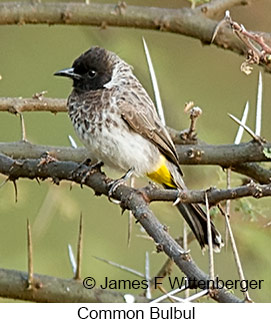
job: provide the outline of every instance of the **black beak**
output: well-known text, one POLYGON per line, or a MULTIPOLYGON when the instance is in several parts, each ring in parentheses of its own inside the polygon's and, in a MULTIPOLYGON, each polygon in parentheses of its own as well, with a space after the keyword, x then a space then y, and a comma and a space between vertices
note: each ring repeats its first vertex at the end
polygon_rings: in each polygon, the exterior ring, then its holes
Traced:
POLYGON ((67 69, 63 69, 58 71, 54 73, 55 76, 59 76, 68 77, 74 79, 80 80, 81 79, 81 75, 74 73, 74 68, 65 68, 67 69))

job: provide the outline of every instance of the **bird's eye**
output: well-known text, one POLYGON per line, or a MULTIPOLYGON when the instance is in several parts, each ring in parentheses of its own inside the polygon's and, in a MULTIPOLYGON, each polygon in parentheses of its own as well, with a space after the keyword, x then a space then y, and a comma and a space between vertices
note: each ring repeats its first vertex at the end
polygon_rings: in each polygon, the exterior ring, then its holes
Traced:
POLYGON ((90 70, 88 73, 89 77, 92 79, 96 76, 97 72, 94 70, 90 70))

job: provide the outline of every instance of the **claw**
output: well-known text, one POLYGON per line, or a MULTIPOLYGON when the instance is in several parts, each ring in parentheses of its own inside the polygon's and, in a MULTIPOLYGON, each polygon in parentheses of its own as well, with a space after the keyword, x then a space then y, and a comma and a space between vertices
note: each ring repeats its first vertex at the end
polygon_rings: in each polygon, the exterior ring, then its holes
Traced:
POLYGON ((134 168, 132 167, 119 179, 111 181, 110 186, 110 188, 108 192, 108 198, 110 202, 112 202, 116 204, 120 204, 121 202, 117 200, 111 198, 116 190, 120 185, 124 185, 128 179, 132 176, 134 172, 134 168))
POLYGON ((89 175, 90 175, 93 170, 98 169, 103 166, 103 162, 101 161, 99 161, 93 164, 89 164, 91 163, 91 160, 88 158, 85 160, 76 167, 76 169, 71 172, 71 176, 73 177, 77 175, 76 174, 82 166, 86 166, 89 168, 86 170, 84 170, 79 173, 79 175, 82 175, 83 177, 81 181, 81 184, 85 183, 85 181, 89 175))
POLYGON ((176 199, 173 203, 172 205, 175 206, 178 204, 179 204, 180 200, 181 202, 180 195, 182 191, 180 188, 177 188, 178 194, 176 199))

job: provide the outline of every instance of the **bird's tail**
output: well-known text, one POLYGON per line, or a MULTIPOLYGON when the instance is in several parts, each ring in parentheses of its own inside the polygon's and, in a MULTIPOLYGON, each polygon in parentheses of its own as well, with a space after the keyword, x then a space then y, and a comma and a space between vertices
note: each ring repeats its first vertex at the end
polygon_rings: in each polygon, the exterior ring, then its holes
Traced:
MULTIPOLYGON (((178 210, 179 210, 189 226, 194 234, 200 245, 202 249, 208 244, 207 229, 207 218, 206 214, 202 208, 197 204, 178 203, 177 206, 178 210)), ((223 244, 222 239, 220 234, 215 227, 214 223, 211 220, 211 226, 212 242, 214 251, 219 252, 223 244)))
MULTIPOLYGON (((207 216, 203 209, 197 204, 182 203, 178 203, 177 207, 181 213, 194 234, 202 248, 208 245, 207 224, 207 216)), ((147 174, 151 179, 161 184, 168 189, 176 189, 185 190, 187 189, 183 180, 181 171, 179 167, 166 159, 162 154, 159 162, 156 171, 147 174)), ((220 233, 216 230, 215 226, 211 220, 211 227, 212 239, 214 251, 219 251, 223 245, 222 239, 220 233)))

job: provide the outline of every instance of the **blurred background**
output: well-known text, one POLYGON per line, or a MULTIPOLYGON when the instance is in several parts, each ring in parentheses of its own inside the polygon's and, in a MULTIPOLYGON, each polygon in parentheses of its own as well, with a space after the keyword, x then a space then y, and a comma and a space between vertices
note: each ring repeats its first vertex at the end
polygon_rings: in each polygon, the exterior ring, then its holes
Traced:
MULTIPOLYGON (((142 36, 144 36, 150 51, 159 85, 168 125, 176 129, 186 129, 189 125, 189 118, 183 111, 185 102, 192 100, 204 111, 197 124, 198 138, 211 144, 233 143, 238 126, 226 115, 231 113, 240 119, 246 100, 250 101, 250 110, 247 124, 254 130, 257 86, 259 68, 255 67, 250 77, 241 73, 240 66, 244 58, 228 51, 201 44, 199 40, 164 32, 109 27, 105 29, 94 27, 32 25, 19 26, 0 26, 1 49, 0 54, 0 97, 31 97, 35 92, 48 91, 46 97, 67 98, 71 90, 71 81, 54 77, 53 72, 71 65, 74 59, 91 46, 98 45, 113 51, 134 67, 134 71, 153 99, 152 87, 142 44, 142 36)), ((33 229, 34 257, 34 269, 35 273, 67 278, 73 277, 66 246, 71 243, 75 252, 80 213, 84 219, 84 239, 82 277, 92 276, 101 284, 107 275, 110 279, 135 279, 138 278, 97 260, 92 256, 98 256, 144 272, 145 252, 150 252, 150 273, 155 276, 166 259, 165 253, 156 254, 154 241, 142 238, 143 233, 138 224, 134 224, 131 245, 127 246, 128 213, 120 214, 120 207, 108 202, 107 197, 95 197, 92 190, 73 185, 63 182, 57 187, 49 180, 39 183, 25 179, 17 181, 19 202, 15 203, 14 185, 9 182, 0 188, 0 267, 27 271, 26 244, 26 219, 29 218, 33 229)), ((271 243, 270 224, 271 198, 256 200, 249 198, 233 202, 231 221, 246 279, 265 280, 261 288, 249 292, 255 302, 271 302, 271 258, 269 248, 271 243)), ((80 145, 67 114, 33 113, 26 112, 24 115, 27 139, 36 144, 62 146, 69 146, 68 134, 80 145)), ((271 13, 271 1, 259 0, 250 5, 231 9, 231 18, 245 25, 248 30, 271 31, 271 21, 267 12, 271 13)), ((225 187, 225 174, 219 167, 203 166, 184 166, 185 180, 190 188, 202 189, 212 186, 225 187)), ((152 203, 151 207, 160 221, 168 226, 171 235, 176 238, 182 234, 182 219, 171 203, 152 203)), ((3 111, 0 115, 0 142, 20 141, 20 118, 3 111)), ((230 247, 215 256, 215 272, 222 279, 239 279, 230 247)), ((262 135, 270 141, 270 128, 271 76, 263 73, 263 114, 262 135)), ((203 270, 208 271, 208 257, 201 252, 195 240, 190 247, 193 258, 203 270)), ((172 1, 148 0, 148 6, 155 6, 177 8, 190 5, 188 1, 172 1)), ((219 213, 215 218, 218 227, 224 234, 224 222, 219 213)), ((234 174, 232 185, 241 185, 243 176, 234 174)), ((127 4, 146 5, 146 1, 126 0, 127 4)), ((121 175, 106 169, 108 175, 116 178, 121 175)), ((136 186, 146 185, 147 179, 139 179, 136 186)), ((172 276, 181 275, 180 271, 175 267, 172 276)), ((245 133, 243 141, 251 140, 245 133)), ((0 174, 0 184, 6 178, 0 174)), ((241 296, 241 292, 234 290, 236 296, 241 296)), ((96 0, 101 3, 117 2, 96 0)), ((140 294, 139 290, 130 292, 140 294)))

